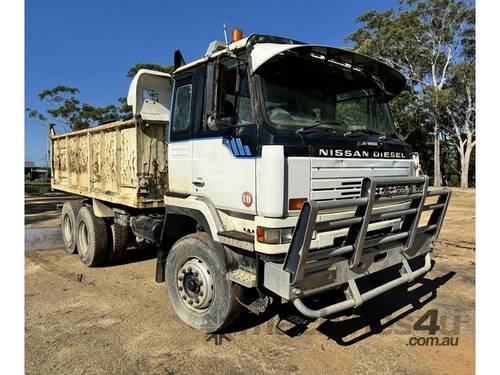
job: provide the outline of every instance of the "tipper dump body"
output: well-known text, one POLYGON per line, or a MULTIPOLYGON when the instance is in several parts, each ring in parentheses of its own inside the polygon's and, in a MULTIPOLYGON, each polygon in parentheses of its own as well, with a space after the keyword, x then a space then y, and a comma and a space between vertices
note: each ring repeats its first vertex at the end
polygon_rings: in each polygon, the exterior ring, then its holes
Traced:
POLYGON ((159 207, 163 205, 163 194, 168 190, 167 167, 167 131, 165 123, 148 123, 138 119, 130 119, 74 132, 51 136, 52 166, 53 173, 52 187, 58 190, 137 208, 159 207))
POLYGON ((50 144, 52 175, 51 188, 87 197, 135 208, 148 208, 163 207, 163 196, 168 190, 168 172, 167 154, 169 111, 171 96, 171 82, 169 74, 144 70, 139 71, 129 87, 128 104, 133 108, 134 118, 118 121, 90 128, 57 135, 51 128, 50 137, 50 144))

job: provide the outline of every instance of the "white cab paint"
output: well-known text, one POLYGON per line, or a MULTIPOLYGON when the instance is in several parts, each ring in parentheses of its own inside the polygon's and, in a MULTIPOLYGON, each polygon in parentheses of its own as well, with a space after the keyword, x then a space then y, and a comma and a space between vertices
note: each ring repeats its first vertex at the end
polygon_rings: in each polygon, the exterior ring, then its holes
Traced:
POLYGON ((298 215, 300 211, 299 210, 293 211, 288 211, 288 200, 294 198, 303 198, 310 199, 310 191, 311 185, 310 181, 311 177, 311 158, 307 157, 288 157, 286 160, 286 167, 285 208, 288 215, 298 215))
POLYGON ((192 177, 192 141, 182 141, 178 142, 172 142, 168 144, 168 170, 169 190, 175 192, 190 194, 193 192, 192 177))
POLYGON ((284 212, 284 193, 285 171, 285 162, 283 146, 279 145, 266 145, 262 147, 262 157, 257 160, 257 211, 259 215, 271 217, 282 217, 284 212))
POLYGON ((223 138, 219 137, 213 138, 196 139, 192 143, 193 147, 192 164, 192 177, 193 181, 199 181, 204 186, 199 186, 193 185, 193 194, 206 197, 212 202, 217 209, 226 210, 234 212, 256 215, 255 162, 255 158, 251 157, 237 157, 233 155, 229 146, 225 144, 223 138), (246 196, 251 196, 251 203, 247 201, 248 206, 243 203, 243 196, 246 192, 246 196))

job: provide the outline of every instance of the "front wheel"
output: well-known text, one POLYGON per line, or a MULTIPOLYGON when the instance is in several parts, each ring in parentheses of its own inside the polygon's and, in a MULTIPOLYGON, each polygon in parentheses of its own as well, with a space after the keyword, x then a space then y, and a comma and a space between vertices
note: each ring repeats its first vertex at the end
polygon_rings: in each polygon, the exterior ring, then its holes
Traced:
POLYGON ((207 233, 194 233, 186 236, 177 241, 170 250, 166 263, 166 288, 172 306, 177 316, 186 324, 200 331, 208 333, 219 331, 228 326, 235 321, 242 311, 242 306, 238 303, 234 293, 239 293, 242 289, 233 285, 226 277, 228 270, 227 262, 222 245, 216 244, 207 233))

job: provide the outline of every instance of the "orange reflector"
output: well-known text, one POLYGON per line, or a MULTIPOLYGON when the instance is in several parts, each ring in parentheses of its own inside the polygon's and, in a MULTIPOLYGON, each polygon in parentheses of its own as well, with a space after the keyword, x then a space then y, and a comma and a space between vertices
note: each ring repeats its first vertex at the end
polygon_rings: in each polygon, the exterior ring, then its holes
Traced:
POLYGON ((294 199, 289 199, 289 203, 288 208, 290 210, 299 210, 302 208, 302 204, 307 201, 307 198, 292 198, 294 199))
POLYGON ((257 232, 256 230, 257 238, 258 242, 264 242, 264 228, 260 226, 257 226, 257 232))

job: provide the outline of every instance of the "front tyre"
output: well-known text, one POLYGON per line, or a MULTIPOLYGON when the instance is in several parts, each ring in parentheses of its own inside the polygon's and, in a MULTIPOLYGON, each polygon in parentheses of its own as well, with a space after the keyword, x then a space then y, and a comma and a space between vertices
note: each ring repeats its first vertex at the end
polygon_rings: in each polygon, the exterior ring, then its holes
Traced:
POLYGON ((201 332, 210 333, 222 330, 236 320, 241 313, 242 307, 234 296, 234 292, 241 289, 232 286, 230 281, 226 277, 228 266, 223 247, 213 241, 207 233, 194 233, 186 236, 177 241, 170 250, 166 263, 166 287, 170 302, 176 314, 183 322, 201 332))

